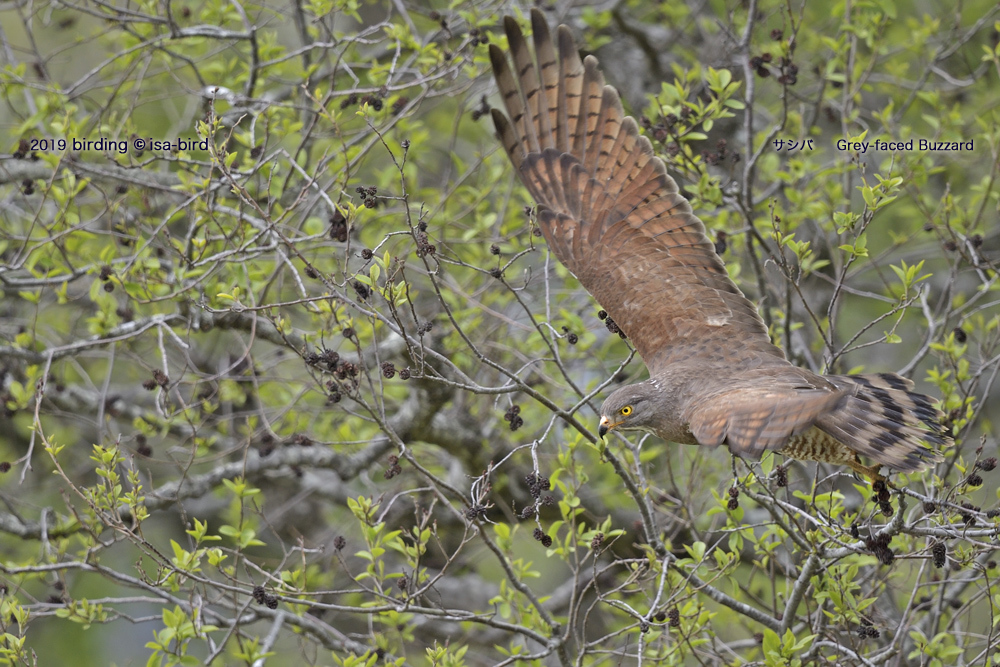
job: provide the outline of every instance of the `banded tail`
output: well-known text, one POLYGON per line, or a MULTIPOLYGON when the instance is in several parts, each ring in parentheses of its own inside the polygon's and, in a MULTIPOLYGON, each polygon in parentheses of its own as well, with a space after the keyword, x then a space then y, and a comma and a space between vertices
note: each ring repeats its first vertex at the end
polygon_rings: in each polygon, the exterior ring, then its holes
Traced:
POLYGON ((892 372, 866 375, 823 376, 829 381, 850 393, 837 410, 818 419, 815 425, 852 449, 878 463, 901 472, 914 472, 924 469, 944 459, 936 448, 951 444, 952 440, 942 422, 943 415, 931 397, 912 391, 913 382, 892 372))

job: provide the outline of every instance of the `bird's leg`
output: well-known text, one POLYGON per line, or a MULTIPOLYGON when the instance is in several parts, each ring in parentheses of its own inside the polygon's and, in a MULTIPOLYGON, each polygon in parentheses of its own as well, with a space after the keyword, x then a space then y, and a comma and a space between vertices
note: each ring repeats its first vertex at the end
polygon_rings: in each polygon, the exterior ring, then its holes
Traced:
POLYGON ((876 491, 881 484, 889 488, 896 488, 885 476, 880 474, 881 464, 877 464, 870 466, 865 466, 858 460, 854 460, 846 463, 854 472, 870 481, 876 491))
POLYGON ((873 493, 871 500, 878 505, 882 513, 887 516, 892 516, 894 512, 890 502, 890 488, 896 488, 888 479, 880 474, 881 465, 877 464, 870 466, 865 466, 857 459, 846 464, 859 475, 871 480, 873 493))

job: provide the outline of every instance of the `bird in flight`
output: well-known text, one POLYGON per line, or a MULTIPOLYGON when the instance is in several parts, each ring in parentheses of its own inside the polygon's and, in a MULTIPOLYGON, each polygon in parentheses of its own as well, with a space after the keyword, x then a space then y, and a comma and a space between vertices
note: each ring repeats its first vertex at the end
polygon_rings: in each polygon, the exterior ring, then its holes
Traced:
POLYGON ((602 404, 599 432, 602 437, 612 429, 647 431, 669 442, 713 447, 726 444, 733 454, 756 461, 768 449, 790 458, 841 464, 877 482, 881 465, 902 472, 917 471, 943 459, 933 448, 949 442, 932 398, 912 391, 913 383, 897 374, 820 375, 791 364, 773 343, 755 307, 733 283, 697 217, 632 117, 625 115, 617 91, 605 83, 595 57, 580 58, 568 26, 560 25, 554 39, 540 10, 532 10, 533 56, 515 18, 503 19, 513 66, 502 49, 490 44, 492 66, 506 112, 491 109, 496 132, 514 168, 537 203, 537 222, 552 252, 573 273, 627 335, 649 370, 649 380, 617 388, 602 404))

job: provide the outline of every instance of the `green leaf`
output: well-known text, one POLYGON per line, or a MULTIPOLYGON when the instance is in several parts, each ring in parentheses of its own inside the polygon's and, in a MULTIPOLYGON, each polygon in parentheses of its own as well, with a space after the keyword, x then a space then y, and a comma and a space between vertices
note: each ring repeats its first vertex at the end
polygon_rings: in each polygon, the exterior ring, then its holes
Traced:
POLYGON ((227 524, 223 524, 225 525, 220 526, 218 531, 219 533, 228 537, 236 538, 240 535, 240 531, 234 527, 227 524))
POLYGON ((776 655, 780 657, 781 641, 778 635, 772 630, 766 627, 763 632, 763 639, 762 646, 765 656, 776 655))
POLYGON ((700 541, 696 541, 690 545, 684 545, 685 549, 688 553, 695 561, 699 561, 703 560, 706 550, 706 544, 700 541))

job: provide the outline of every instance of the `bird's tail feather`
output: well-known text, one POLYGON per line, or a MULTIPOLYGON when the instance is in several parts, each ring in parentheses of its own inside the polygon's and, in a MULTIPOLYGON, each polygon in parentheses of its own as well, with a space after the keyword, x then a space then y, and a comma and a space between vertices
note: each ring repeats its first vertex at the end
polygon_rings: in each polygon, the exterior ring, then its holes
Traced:
POLYGON ((877 463, 902 472, 911 472, 924 469, 943 459, 935 448, 950 445, 951 439, 942 423, 943 415, 931 397, 912 391, 913 382, 893 373, 824 377, 840 388, 848 390, 850 394, 836 410, 818 419, 815 425, 836 439, 877 463))

